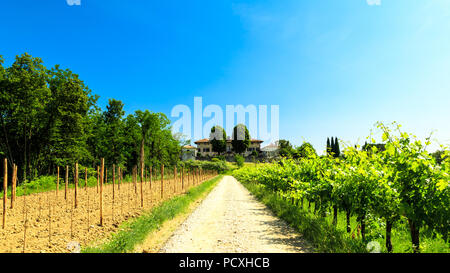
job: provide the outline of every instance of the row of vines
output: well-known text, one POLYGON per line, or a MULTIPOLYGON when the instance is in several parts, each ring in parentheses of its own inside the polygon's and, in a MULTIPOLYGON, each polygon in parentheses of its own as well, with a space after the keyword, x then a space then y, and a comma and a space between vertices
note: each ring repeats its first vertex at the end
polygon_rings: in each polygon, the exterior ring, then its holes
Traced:
POLYGON ((298 160, 283 159, 277 163, 245 168, 233 172, 237 179, 246 182, 256 182, 278 193, 303 208, 304 202, 314 203, 314 214, 320 216, 333 215, 332 225, 337 225, 338 212, 344 212, 346 216, 347 233, 351 232, 350 217, 356 216, 361 239, 366 242, 367 220, 375 218, 384 223, 385 229, 384 237, 387 251, 392 252, 391 234, 393 225, 400 221, 407 223, 411 238, 411 247, 414 252, 420 252, 420 235, 422 229, 431 230, 434 235, 448 242, 450 228, 450 162, 448 149, 442 154, 442 163, 437 163, 435 158, 426 150, 431 138, 421 141, 414 136, 401 131, 401 126, 395 123, 393 129, 379 122, 377 126, 381 131, 385 149, 378 151, 375 144, 370 150, 361 150, 356 147, 346 147, 341 157, 321 156, 310 155, 309 157, 298 160))

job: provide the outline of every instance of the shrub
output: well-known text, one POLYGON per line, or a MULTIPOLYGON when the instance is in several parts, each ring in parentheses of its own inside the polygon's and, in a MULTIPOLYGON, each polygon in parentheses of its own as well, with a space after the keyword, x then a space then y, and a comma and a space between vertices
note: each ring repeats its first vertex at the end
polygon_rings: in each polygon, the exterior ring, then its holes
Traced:
POLYGON ((236 163, 239 168, 243 167, 244 163, 245 160, 243 156, 239 155, 235 155, 235 159, 236 163))

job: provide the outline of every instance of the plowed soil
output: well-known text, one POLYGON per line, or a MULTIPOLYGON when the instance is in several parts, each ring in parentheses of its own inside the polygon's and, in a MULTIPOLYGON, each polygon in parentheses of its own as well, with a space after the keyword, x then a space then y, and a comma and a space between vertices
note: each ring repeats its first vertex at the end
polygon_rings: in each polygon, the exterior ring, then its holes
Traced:
POLYGON ((113 197, 113 184, 103 185, 103 225, 100 227, 100 194, 96 187, 78 187, 77 207, 74 206, 75 189, 68 189, 66 199, 65 196, 64 183, 57 194, 53 191, 17 197, 12 210, 10 207, 11 201, 8 196, 5 228, 0 229, 0 253, 10 252, 17 253, 23 252, 32 253, 49 252, 58 253, 71 252, 67 246, 72 242, 76 242, 82 245, 101 243, 107 240, 113 232, 118 231, 120 223, 132 217, 136 217, 146 210, 150 209, 162 201, 170 198, 177 194, 181 194, 194 184, 193 177, 185 177, 185 189, 182 189, 181 179, 164 180, 164 198, 161 200, 161 184, 160 180, 142 183, 143 194, 141 195, 141 183, 131 183, 115 184, 113 197), (141 197, 143 196, 144 204, 141 208, 141 197))

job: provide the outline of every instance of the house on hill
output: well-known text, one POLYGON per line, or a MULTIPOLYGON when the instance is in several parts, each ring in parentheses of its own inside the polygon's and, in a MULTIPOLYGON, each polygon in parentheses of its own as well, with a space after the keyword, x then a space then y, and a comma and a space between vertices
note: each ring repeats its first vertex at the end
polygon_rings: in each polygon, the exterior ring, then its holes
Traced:
MULTIPOLYGON (((197 146, 197 154, 204 157, 205 156, 216 156, 217 154, 218 153, 212 151, 212 146, 209 139, 205 138, 194 142, 197 146)), ((250 155, 255 151, 259 153, 261 150, 261 146, 262 140, 255 139, 251 139, 250 145, 244 153, 245 158, 246 157, 250 155)), ((226 154, 230 155, 234 154, 233 150, 232 149, 231 139, 227 139, 226 148, 226 154)))
POLYGON ((197 153, 197 148, 193 146, 189 145, 186 145, 182 147, 181 159, 182 161, 191 160, 195 160, 197 153))
POLYGON ((279 146, 276 144, 278 143, 272 143, 262 148, 261 150, 265 158, 274 158, 278 156, 279 154, 279 146))

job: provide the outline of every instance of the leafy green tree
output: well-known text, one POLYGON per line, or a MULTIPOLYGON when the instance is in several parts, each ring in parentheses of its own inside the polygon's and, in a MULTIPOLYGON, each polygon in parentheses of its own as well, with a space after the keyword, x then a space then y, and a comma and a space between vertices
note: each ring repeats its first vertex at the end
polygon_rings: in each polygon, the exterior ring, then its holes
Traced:
POLYGON ((299 158, 306 158, 313 157, 317 156, 316 150, 314 148, 310 143, 306 142, 304 142, 301 146, 296 149, 297 150, 297 154, 299 158))
POLYGON ((104 156, 105 160, 111 164, 115 164, 117 165, 123 163, 124 159, 124 147, 123 116, 125 113, 123 109, 124 104, 120 100, 110 99, 109 104, 105 107, 107 108, 103 115, 105 127, 105 134, 104 139, 106 143, 107 149, 104 156))
POLYGON ((40 58, 35 58, 26 53, 17 57, 14 63, 8 67, 3 67, 3 57, 0 56, 0 155, 7 157, 10 164, 16 163, 19 168, 19 182, 44 174, 48 174, 58 166, 71 165, 76 162, 88 166, 96 167, 101 157, 105 158, 107 165, 116 164, 131 171, 133 166, 144 161, 148 164, 177 164, 180 154, 180 140, 171 134, 170 121, 164 114, 145 111, 136 111, 135 115, 129 115, 124 119, 123 102, 111 98, 104 112, 97 104, 98 98, 77 75, 68 69, 62 69, 57 65, 51 69, 47 69, 40 58))
POLYGON ((12 66, 6 69, 6 82, 4 82, 2 93, 5 92, 2 99, 3 100, 0 111, 2 117, 3 137, 6 141, 8 157, 21 168, 22 178, 26 181, 27 175, 32 175, 31 170, 39 167, 38 162, 49 136, 48 135, 48 116, 45 109, 50 97, 50 91, 47 84, 47 70, 40 58, 34 58, 26 53, 17 57, 12 66))
POLYGON ((9 143, 8 136, 6 129, 6 123, 5 118, 8 112, 9 107, 6 106, 9 100, 9 93, 7 92, 8 82, 5 69, 3 66, 4 60, 2 55, 0 55, 0 91, 1 89, 0 96, 0 118, 2 128, 0 131, 0 136, 2 137, 0 143, 0 156, 8 158, 8 162, 12 162, 12 157, 11 159, 12 154, 9 143))
POLYGON ((291 144, 288 140, 280 139, 278 142, 279 151, 279 155, 283 157, 292 158, 295 152, 295 151, 291 144))
POLYGON ((250 145, 250 134, 247 128, 244 124, 239 124, 234 127, 233 131, 232 140, 232 145, 233 151, 239 154, 241 154, 245 152, 250 145))
POLYGON ((90 109, 85 119, 86 129, 86 143, 90 152, 89 158, 85 158, 85 160, 89 161, 92 167, 98 166, 100 163, 100 158, 104 157, 107 152, 107 144, 104 139, 104 137, 106 134, 106 125, 103 116, 103 112, 99 107, 95 106, 90 109))
POLYGON ((225 130, 221 127, 219 126, 215 126, 211 128, 210 141, 210 142, 212 146, 212 151, 218 153, 220 156, 220 154, 225 152, 226 150, 227 138, 225 130))
POLYGON ((124 163, 123 167, 124 167, 128 170, 132 170, 133 166, 137 165, 139 160, 140 144, 139 140, 141 136, 142 132, 137 119, 135 115, 129 114, 124 121, 124 131, 123 129, 124 135, 123 134, 124 142, 124 163))
POLYGON ((154 122, 154 116, 147 110, 143 112, 139 110, 135 112, 138 123, 140 124, 141 131, 140 152, 140 158, 139 162, 141 169, 144 165, 145 161, 145 146, 146 140, 150 133, 150 131, 154 122))
POLYGON ((51 93, 51 97, 49 102, 46 107, 48 120, 47 128, 50 133, 48 145, 48 151, 49 158, 54 165, 71 165, 87 157, 88 151, 85 139, 85 122, 84 117, 86 116, 90 106, 90 99, 89 97, 90 91, 78 77, 78 76, 67 69, 62 71, 57 64, 49 73, 49 86, 51 93))

